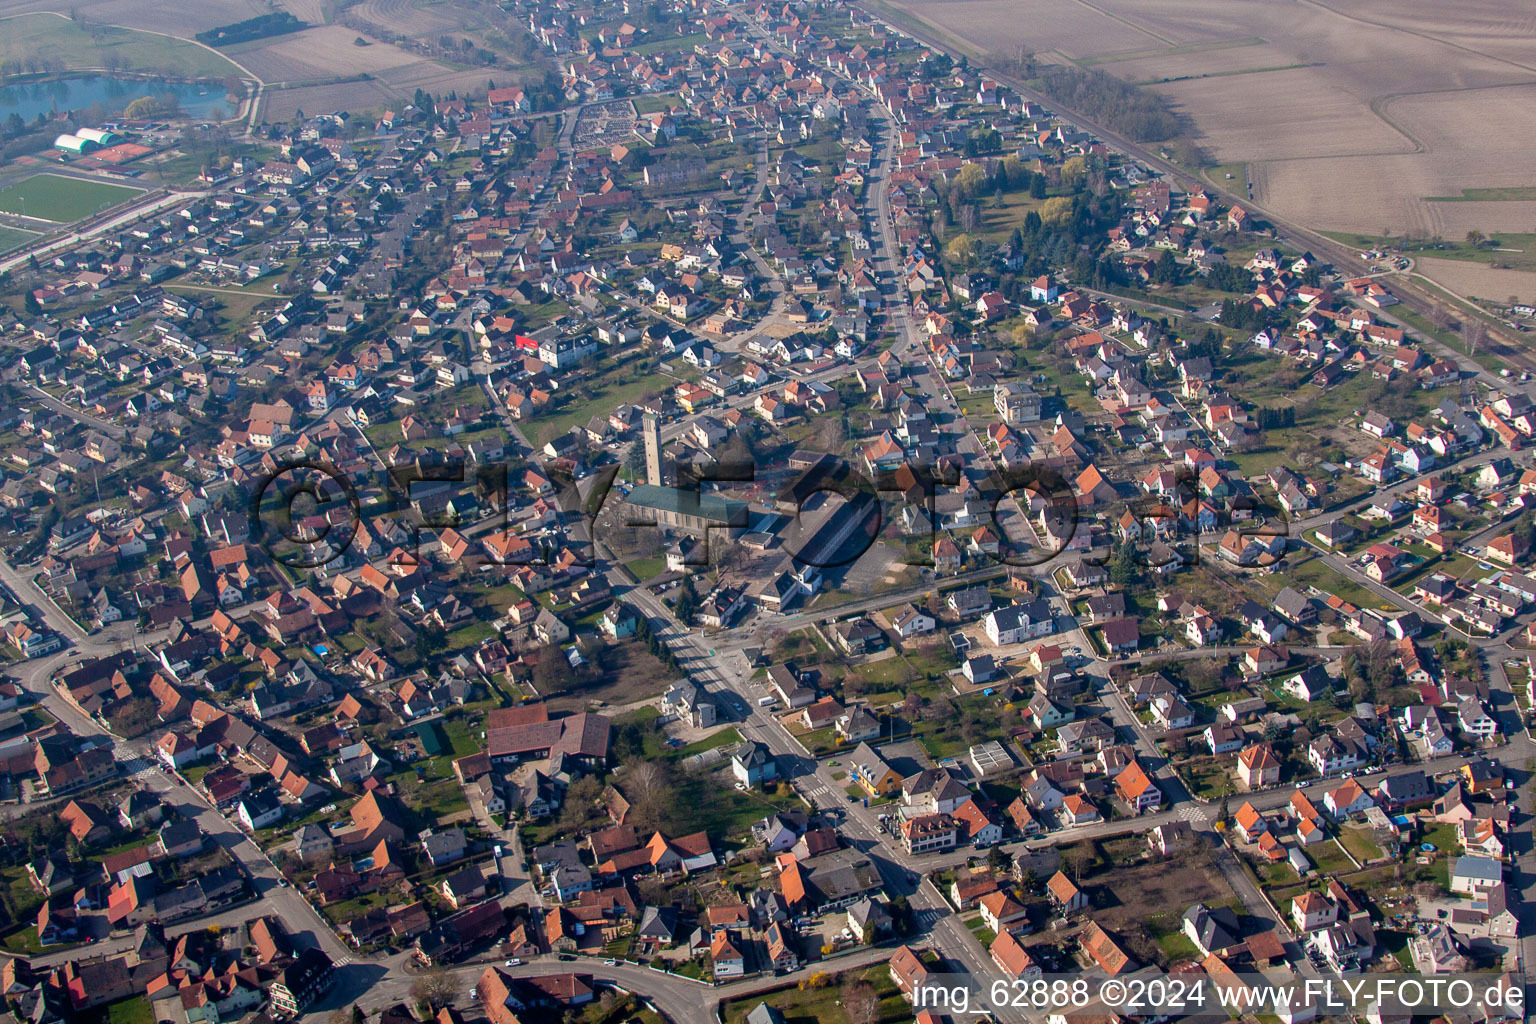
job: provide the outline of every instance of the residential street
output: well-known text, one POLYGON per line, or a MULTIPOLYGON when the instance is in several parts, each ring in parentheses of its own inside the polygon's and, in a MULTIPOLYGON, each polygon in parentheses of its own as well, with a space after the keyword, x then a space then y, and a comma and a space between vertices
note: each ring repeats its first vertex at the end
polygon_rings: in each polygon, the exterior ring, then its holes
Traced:
MULTIPOLYGON (((1300 888, 1330 862, 1367 886, 1425 894, 1414 849, 1382 871, 1342 840, 1332 862, 1307 843, 1349 822, 1279 822, 1298 792, 1319 805, 1349 777, 1368 791, 1408 768, 1439 777, 1487 759, 1501 765, 1517 813, 1506 821, 1497 784, 1474 771, 1485 832, 1455 833, 1464 851, 1505 841, 1508 861, 1457 890, 1518 892, 1517 982, 1536 953, 1536 745, 1515 694, 1536 605, 1527 537, 1536 537, 1533 387, 1494 361, 1382 327, 1437 319, 1438 298, 1317 229, 1254 216, 1163 149, 1096 128, 1005 75, 839 5, 527 5, 515 0, 438 42, 358 38, 343 66, 401 55, 401 64, 307 85, 252 80, 245 139, 159 150, 215 188, 138 197, 128 208, 57 226, 59 240, 0 261, 16 281, 6 487, 12 553, 52 540, 46 560, 0 566, 14 651, 61 650, 6 668, 28 697, 7 738, 17 790, 44 799, 3 808, 0 821, 42 809, 69 827, 71 857, 109 863, 152 838, 157 817, 102 784, 106 766, 196 826, 249 880, 251 899, 171 923, 172 938, 276 917, 300 948, 325 951, 333 988, 311 1003, 261 974, 260 1002, 219 1001, 228 951, 155 980, 190 1024, 230 1022, 256 1009, 314 1024, 414 1003, 435 960, 471 1024, 642 1024, 577 1006, 472 1006, 487 967, 517 979, 574 973, 638 998, 666 1024, 724 1024, 719 1003, 890 961, 899 943, 937 955, 950 982, 1029 977, 935 873, 1080 844, 1083 895, 1012 891, 992 925, 1104 969, 1105 955, 1077 931, 1089 919, 1157 944, 1155 968, 1216 970, 1184 949, 1175 894, 1112 891, 1115 872, 1200 873, 1243 925, 1218 952, 1271 929, 1286 947, 1275 976, 1317 975, 1318 935, 1300 888), (247 493, 313 455, 345 472, 380 546, 314 568, 280 566, 247 493), (797 538, 837 552, 867 523, 776 484, 825 450, 863 477, 963 464, 947 508, 891 522, 921 485, 881 493, 877 556, 821 579, 784 572, 797 538), (395 105, 371 128, 339 112, 257 127, 262 89, 344 86, 395 105), (422 553, 389 529, 376 482, 462 457, 481 477, 416 501, 422 553), (721 451, 752 453, 762 477, 712 506, 665 490, 671 452, 726 463, 721 451), (875 889, 866 866, 817 860, 842 845, 868 858, 908 930, 871 944, 820 925, 875 889), (1453 486, 1369 537, 1412 553, 1316 532, 1451 474, 1453 486), (697 928, 719 986, 627 960, 679 947, 697 928), (101 694, 54 684, 86 662, 126 651, 161 660, 101 681, 101 694), (1142 862, 1151 829, 1186 823, 1212 860, 1142 862), (1148 539, 1139 500, 1157 500, 1183 562, 1131 569, 1148 539), (291 768, 189 785, 216 759, 256 761, 260 732, 291 768), (906 747, 865 799, 848 761, 861 743, 906 747), (1399 663, 1447 638, 1466 643, 1419 674, 1381 668, 1390 629, 1399 663), (783 934, 738 905, 752 886, 780 886, 783 934), (1017 483, 1021 463, 1067 481, 1062 506, 1017 483), (253 710, 240 742, 194 697, 253 710), (1228 820, 1245 802, 1274 819, 1275 834, 1243 833, 1228 820), (1284 536, 1279 565, 1258 565, 1241 535, 1284 536), (410 77, 465 36, 449 80, 410 77), (1459 580, 1413 593, 1430 550, 1459 580), (683 560, 702 614, 668 602, 683 560), (513 907, 536 953, 505 959, 513 907), (740 542, 742 559, 691 563, 691 551, 740 542), (97 431, 133 450, 110 466, 91 443, 97 431), (238 286, 279 269, 292 295, 238 286), (618 481, 641 444, 648 486, 618 481), (31 701, 86 743, 48 735, 31 701), (1498 629, 1456 598, 1483 591, 1498 629), (633 934, 630 913, 675 930, 633 934), (153 722, 129 740, 103 723, 153 722), (64 802, 89 792, 106 816, 64 802), (87 241, 112 253, 51 253, 87 241), (512 482, 488 502, 488 473, 512 482), (518 549, 528 564, 485 566, 518 549)), ((48 971, 133 950, 130 929, 90 941, 73 927, 77 909, 135 925, 141 883, 34 862, 41 899, 8 931, 48 971)), ((136 176, 151 162, 117 170, 96 137, 48 136, 82 112, 52 110, 13 148, 26 157, 136 176)), ((127 1024, 131 993, 100 1010, 77 985, 68 1014, 127 1024)), ((992 1008, 968 1024, 1064 1024, 1062 1016, 992 1008)), ((1436 795, 1385 787, 1380 806, 1411 815, 1436 795)), ((873 1024, 856 1016, 831 989, 814 1024, 873 1024)), ((1526 252, 1473 231, 1464 257, 1526 252)), ((326 23, 276 32, 364 33, 327 7, 326 23)), ((18 1021, 61 1024, 40 993, 18 1021)))

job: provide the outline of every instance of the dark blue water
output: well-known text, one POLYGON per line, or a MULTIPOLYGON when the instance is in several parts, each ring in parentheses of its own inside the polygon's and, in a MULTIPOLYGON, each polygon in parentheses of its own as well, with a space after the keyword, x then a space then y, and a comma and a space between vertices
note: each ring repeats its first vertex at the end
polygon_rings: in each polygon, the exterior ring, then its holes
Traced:
POLYGON ((107 113, 119 113, 133 100, 142 96, 174 94, 184 112, 195 117, 206 117, 218 107, 233 113, 221 84, 197 85, 152 79, 130 79, 99 75, 67 78, 0 86, 0 119, 15 112, 30 122, 36 116, 54 111, 85 110, 99 103, 107 113))

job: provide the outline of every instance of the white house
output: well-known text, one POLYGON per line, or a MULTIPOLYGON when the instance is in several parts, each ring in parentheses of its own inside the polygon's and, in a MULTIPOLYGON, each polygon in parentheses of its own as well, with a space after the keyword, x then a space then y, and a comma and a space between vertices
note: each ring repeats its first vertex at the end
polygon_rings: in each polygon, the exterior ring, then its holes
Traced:
POLYGON ((1480 701, 1473 699, 1467 699, 1458 704, 1456 712, 1459 726, 1464 733, 1480 741, 1489 740, 1499 733, 1497 721, 1486 710, 1480 701))
POLYGON ((1338 907, 1330 900, 1318 892, 1306 892, 1292 901, 1292 918, 1298 932, 1309 932, 1334 923, 1338 920, 1338 907))
POLYGON ((891 620, 892 626, 903 639, 927 633, 935 629, 937 624, 933 618, 909 603, 894 615, 891 620))
POLYGON ((283 818, 283 807, 269 789, 246 795, 237 806, 237 818, 250 831, 261 829, 273 824, 283 818))
POLYGON ((988 613, 982 621, 987 637, 994 645, 1003 646, 1045 636, 1054 631, 1054 615, 1047 601, 1039 600, 996 609, 988 613))
POLYGON ((744 956, 731 940, 731 936, 729 930, 721 929, 714 937, 711 947, 711 956, 714 978, 740 977, 744 974, 745 966, 744 956))
POLYGON ((1360 762, 1359 752, 1354 746, 1341 743, 1332 736, 1325 734, 1312 742, 1308 747, 1307 756, 1308 762, 1324 777, 1350 770, 1358 766, 1360 762))
POLYGON ((1334 688, 1334 682, 1321 665, 1312 665, 1300 673, 1285 680, 1282 687, 1286 692, 1297 699, 1309 702, 1331 694, 1334 688))
POLYGON ((1467 894, 1480 894, 1503 884, 1503 872, 1501 862, 1487 857, 1467 855, 1456 858, 1450 880, 1450 887, 1453 892, 1467 894))
POLYGON ((1350 779, 1337 788, 1324 794, 1324 805, 1329 814, 1339 820, 1361 812, 1374 805, 1374 800, 1356 780, 1350 779))

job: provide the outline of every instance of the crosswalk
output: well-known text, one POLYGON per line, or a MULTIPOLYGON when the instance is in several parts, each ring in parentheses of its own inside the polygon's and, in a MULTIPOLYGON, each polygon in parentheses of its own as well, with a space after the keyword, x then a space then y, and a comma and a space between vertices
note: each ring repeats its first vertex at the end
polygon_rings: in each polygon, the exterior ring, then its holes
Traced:
POLYGON ((143 780, 161 773, 161 769, 157 761, 121 747, 113 747, 113 758, 118 762, 124 775, 137 780, 143 780))
POLYGON ((802 792, 806 795, 812 798, 814 803, 822 803, 820 798, 824 798, 828 801, 834 801, 835 797, 833 792, 826 784, 816 783, 818 784, 802 785, 802 792))
POLYGON ((948 912, 939 908, 914 909, 913 915, 919 930, 925 931, 929 930, 940 920, 948 916, 948 912))

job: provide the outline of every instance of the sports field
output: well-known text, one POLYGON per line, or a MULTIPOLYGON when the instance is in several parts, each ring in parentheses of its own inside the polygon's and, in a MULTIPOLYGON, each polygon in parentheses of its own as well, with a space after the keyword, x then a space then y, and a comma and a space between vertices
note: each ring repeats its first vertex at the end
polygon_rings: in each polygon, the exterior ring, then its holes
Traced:
POLYGON ((62 223, 73 222, 125 201, 143 192, 140 188, 105 183, 55 174, 44 173, 33 176, 0 191, 0 211, 62 223))
POLYGON ((0 253, 6 253, 26 243, 37 236, 35 233, 13 228, 0 226, 0 253))

